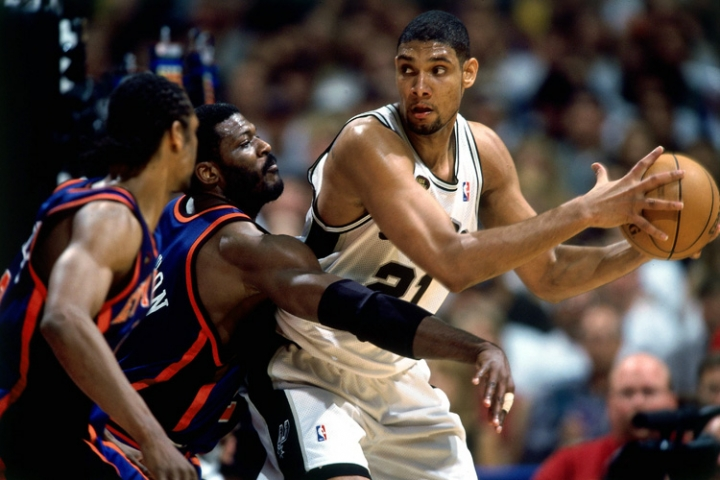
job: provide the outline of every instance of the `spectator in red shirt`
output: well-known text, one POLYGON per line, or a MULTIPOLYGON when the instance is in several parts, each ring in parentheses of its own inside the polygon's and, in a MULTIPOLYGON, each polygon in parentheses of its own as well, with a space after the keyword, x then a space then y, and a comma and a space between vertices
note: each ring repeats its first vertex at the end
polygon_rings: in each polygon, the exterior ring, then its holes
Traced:
POLYGON ((672 390, 669 368, 658 358, 645 352, 624 357, 611 371, 609 377, 610 382, 607 400, 607 410, 611 426, 611 433, 606 436, 559 449, 541 464, 532 480, 603 480, 608 463, 614 452, 628 441, 646 439, 651 433, 648 429, 636 429, 631 422, 634 415, 639 412, 673 409, 677 408, 677 398, 672 390))

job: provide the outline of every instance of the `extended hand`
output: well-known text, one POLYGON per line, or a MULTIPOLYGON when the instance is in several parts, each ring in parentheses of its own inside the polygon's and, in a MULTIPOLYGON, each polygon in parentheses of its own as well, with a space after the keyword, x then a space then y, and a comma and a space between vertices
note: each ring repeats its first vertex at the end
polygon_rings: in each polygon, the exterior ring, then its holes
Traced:
POLYGON ((509 363, 503 351, 497 346, 490 342, 484 342, 485 349, 477 355, 476 364, 477 370, 472 382, 477 385, 484 383, 484 406, 488 408, 489 420, 495 427, 497 432, 501 432, 504 421, 511 408, 514 395, 515 388, 510 369, 509 363))
POLYGON ((676 170, 659 173, 643 178, 647 170, 664 151, 662 147, 657 147, 640 161, 624 176, 618 180, 609 181, 607 171, 603 166, 597 163, 592 166, 597 178, 596 184, 592 190, 582 197, 587 203, 587 207, 591 216, 593 226, 604 228, 610 228, 625 224, 633 224, 649 235, 663 241, 667 239, 667 235, 651 224, 642 214, 643 210, 670 210, 674 211, 682 209, 682 202, 650 198, 646 198, 646 193, 664 185, 682 178, 685 173, 681 170, 676 170))
POLYGON ((143 458, 143 462, 150 474, 152 479, 157 480, 197 480, 198 478, 196 469, 178 450, 169 440, 163 441, 150 442, 142 448, 143 458))

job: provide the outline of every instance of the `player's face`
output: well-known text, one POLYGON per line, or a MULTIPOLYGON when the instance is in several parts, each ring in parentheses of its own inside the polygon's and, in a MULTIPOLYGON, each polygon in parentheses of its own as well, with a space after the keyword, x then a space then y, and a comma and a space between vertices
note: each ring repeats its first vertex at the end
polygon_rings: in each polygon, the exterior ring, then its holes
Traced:
POLYGON ((283 183, 279 173, 275 157, 271 152, 271 146, 257 135, 255 126, 249 122, 240 114, 236 114, 217 125, 216 130, 221 138, 219 149, 220 156, 223 162, 219 167, 224 181, 222 187, 224 195, 243 209, 251 211, 259 208, 267 202, 277 199, 283 190, 283 183))
POLYGON ((461 65, 453 48, 443 43, 412 41, 399 46, 395 60, 396 74, 396 81, 400 95, 400 110, 409 130, 419 135, 429 135, 439 131, 453 122, 458 111, 464 90, 473 84, 477 68, 477 60, 470 59, 461 65))

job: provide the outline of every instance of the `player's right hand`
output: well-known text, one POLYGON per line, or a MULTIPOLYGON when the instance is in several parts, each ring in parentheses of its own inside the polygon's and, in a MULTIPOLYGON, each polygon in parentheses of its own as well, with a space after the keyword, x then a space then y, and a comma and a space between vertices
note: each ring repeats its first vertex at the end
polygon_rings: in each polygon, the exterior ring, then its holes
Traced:
POLYGON ((141 446, 143 457, 143 462, 153 480, 198 480, 197 472, 195 468, 179 451, 168 439, 164 441, 149 442, 145 445, 141 446))
POLYGON ((474 384, 484 388, 483 401, 485 406, 488 410, 488 420, 495 428, 500 434, 505 418, 510 410, 514 397, 515 385, 512 377, 509 363, 505 354, 498 346, 490 342, 484 342, 482 351, 477 355, 476 364, 476 372, 472 380, 474 384))
POLYGON ((643 178, 644 174, 664 151, 662 147, 658 147, 642 159, 623 177, 614 181, 609 181, 607 170, 600 164, 592 164, 597 178, 594 188, 580 198, 586 203, 587 212, 591 219, 592 226, 602 228, 610 228, 626 224, 633 224, 649 235, 663 241, 667 238, 666 234, 651 224, 643 215, 643 210, 667 210, 676 211, 682 209, 682 202, 657 199, 646 197, 646 193, 664 185, 682 178, 684 172, 677 170, 659 173, 643 178))

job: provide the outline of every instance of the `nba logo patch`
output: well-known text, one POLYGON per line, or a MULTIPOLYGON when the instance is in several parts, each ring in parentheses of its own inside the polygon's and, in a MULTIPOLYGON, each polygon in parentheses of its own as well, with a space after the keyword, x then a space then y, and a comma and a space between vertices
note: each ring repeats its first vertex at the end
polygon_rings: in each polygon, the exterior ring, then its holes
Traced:
POLYGON ((327 440, 327 435, 326 430, 324 425, 318 425, 317 427, 316 425, 316 430, 317 438, 318 442, 322 442, 327 440))
POLYGON ((470 198, 470 182, 466 181, 462 183, 462 193, 463 197, 462 197, 464 202, 468 202, 470 198))

